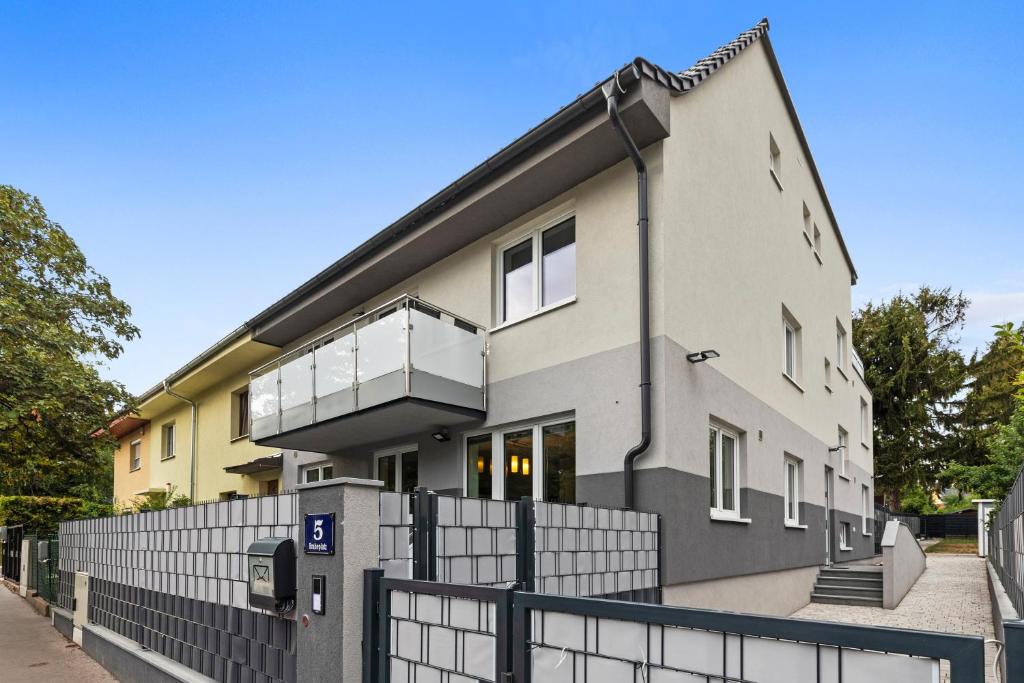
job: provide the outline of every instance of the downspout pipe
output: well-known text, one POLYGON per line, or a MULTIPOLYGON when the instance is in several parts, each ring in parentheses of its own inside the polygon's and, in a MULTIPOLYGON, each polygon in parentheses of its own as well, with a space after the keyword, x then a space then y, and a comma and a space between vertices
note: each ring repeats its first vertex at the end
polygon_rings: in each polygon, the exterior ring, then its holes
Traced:
POLYGON ((163 388, 165 393, 190 405, 191 407, 191 433, 190 456, 190 473, 189 496, 191 501, 195 502, 196 459, 197 441, 197 415, 198 407, 196 402, 179 394, 174 392, 170 387, 170 383, 166 378, 163 382, 163 388))
POLYGON ((628 509, 635 508, 635 486, 634 477, 635 461, 650 447, 652 431, 650 359, 651 355, 650 334, 649 240, 648 176, 646 165, 638 148, 621 118, 618 106, 618 96, 625 93, 617 76, 605 86, 608 115, 611 123, 621 139, 636 169, 638 193, 639 271, 640 349, 641 434, 640 441, 628 451, 624 459, 624 506, 628 509))

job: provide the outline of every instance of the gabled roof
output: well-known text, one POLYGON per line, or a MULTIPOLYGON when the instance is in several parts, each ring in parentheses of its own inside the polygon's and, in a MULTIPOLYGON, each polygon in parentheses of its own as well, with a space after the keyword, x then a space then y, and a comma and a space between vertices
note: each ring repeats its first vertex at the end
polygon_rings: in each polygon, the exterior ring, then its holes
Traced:
MULTIPOLYGON (((181 377, 208 358, 244 336, 253 335, 264 324, 295 303, 325 287, 396 242, 423 223, 451 206, 489 180, 498 176, 524 155, 562 133, 579 120, 606 105, 602 87, 616 84, 622 89, 642 79, 647 79, 664 87, 674 95, 681 96, 691 92, 744 50, 762 39, 773 71, 814 178, 852 275, 851 282, 856 283, 856 273, 805 137, 768 36, 769 24, 766 18, 681 72, 672 72, 640 57, 623 66, 493 155, 265 309, 174 374, 169 379, 181 377)), ((154 387, 147 395, 155 394, 160 387, 154 387)))

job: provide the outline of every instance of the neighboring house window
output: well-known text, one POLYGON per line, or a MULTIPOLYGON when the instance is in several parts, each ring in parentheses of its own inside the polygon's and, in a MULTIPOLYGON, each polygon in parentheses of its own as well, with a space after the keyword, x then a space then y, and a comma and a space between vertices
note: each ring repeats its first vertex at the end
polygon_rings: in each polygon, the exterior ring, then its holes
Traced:
POLYGON ((333 464, 319 464, 305 467, 302 472, 302 479, 303 483, 313 483, 326 480, 333 478, 333 464))
POLYGON ((850 536, 850 523, 846 522, 841 522, 839 526, 839 543, 840 549, 845 551, 852 550, 849 544, 850 536))
POLYGON ((870 535, 870 515, 871 511, 870 502, 870 493, 868 485, 862 485, 862 533, 865 535, 870 535))
POLYGON ((264 482, 264 489, 263 491, 264 495, 277 495, 279 492, 279 479, 273 479, 264 482))
POLYGON ((868 406, 866 401, 862 398, 860 400, 860 417, 861 439, 862 444, 866 446, 870 444, 871 427, 868 412, 868 406))
POLYGON ((849 453, 848 442, 849 440, 847 431, 840 426, 838 429, 838 451, 841 457, 840 464, 840 475, 844 477, 848 477, 849 465, 849 453))
POLYGON ((237 390, 232 394, 231 425, 231 438, 235 439, 248 436, 250 431, 249 402, 249 392, 248 387, 237 390))
POLYGON ((575 242, 575 218, 571 217, 547 228, 537 230, 501 250, 499 254, 500 282, 499 310, 501 323, 514 321, 525 317, 536 311, 571 300, 575 295, 576 255, 575 242))
POLYGON ((842 370, 846 367, 848 351, 847 342, 847 334, 841 323, 837 319, 836 326, 836 356, 835 361, 838 368, 842 370))
POLYGON ((175 424, 172 423, 162 426, 162 441, 161 459, 168 459, 175 457, 176 439, 176 433, 175 424))
POLYGON ((736 518, 740 517, 739 484, 740 480, 739 451, 739 440, 737 435, 725 429, 715 426, 710 426, 709 433, 710 488, 710 504, 712 515, 717 515, 736 518))
POLYGON ((375 478, 384 482, 384 490, 411 493, 418 487, 418 452, 415 445, 375 452, 375 478))
POLYGON ((141 440, 131 442, 130 447, 130 471, 134 471, 141 468, 141 440))
POLYGON ((799 382, 801 378, 801 327, 784 307, 783 312, 783 346, 784 358, 783 371, 785 375, 795 382, 799 382))
POLYGON ((769 138, 770 156, 770 173, 778 185, 779 189, 782 190, 781 175, 782 175, 781 160, 781 154, 780 149, 775 140, 773 135, 770 134, 769 138))
POLYGON ((576 503, 576 443, 575 420, 563 420, 520 426, 498 432, 472 435, 465 438, 466 472, 465 495, 472 497, 517 500, 525 496, 545 501, 572 504, 576 503))
POLYGON ((785 511, 785 522, 789 525, 799 525, 800 507, 801 462, 796 459, 788 456, 784 460, 784 470, 785 482, 784 489, 785 511))

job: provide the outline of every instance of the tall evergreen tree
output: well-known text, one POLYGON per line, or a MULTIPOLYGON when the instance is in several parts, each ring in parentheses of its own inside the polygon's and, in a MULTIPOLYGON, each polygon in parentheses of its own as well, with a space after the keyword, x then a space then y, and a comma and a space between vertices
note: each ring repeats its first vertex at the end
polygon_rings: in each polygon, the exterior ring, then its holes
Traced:
POLYGON ((853 329, 854 345, 864 364, 867 383, 873 394, 874 461, 876 490, 898 507, 900 493, 911 486, 931 486, 939 473, 955 454, 955 444, 951 439, 960 411, 959 398, 966 378, 966 364, 956 345, 969 303, 968 299, 948 288, 936 290, 925 286, 913 295, 900 294, 879 304, 868 303, 855 315, 853 329))
POLYGON ((1012 323, 994 326, 995 335, 982 355, 974 354, 967 367, 967 392, 964 397, 959 434, 961 442, 957 460, 966 466, 985 463, 992 437, 1005 425, 1009 423, 1017 407, 1015 396, 1019 390, 1018 379, 1024 371, 1024 326, 1015 328, 1012 323))

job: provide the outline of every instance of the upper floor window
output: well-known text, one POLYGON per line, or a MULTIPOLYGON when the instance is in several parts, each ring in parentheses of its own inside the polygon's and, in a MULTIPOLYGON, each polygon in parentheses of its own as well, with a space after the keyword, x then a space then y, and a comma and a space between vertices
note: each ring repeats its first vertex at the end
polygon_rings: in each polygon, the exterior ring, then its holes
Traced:
POLYGON ((805 202, 802 206, 803 216, 803 234, 809 245, 813 246, 811 236, 813 223, 810 211, 805 202))
POLYGON ((802 347, 801 338, 801 327, 792 315, 783 306, 783 371, 786 376, 795 382, 800 382, 802 373, 801 351, 802 347))
POLYGON ((161 459, 168 459, 175 456, 176 440, 176 430, 173 422, 162 427, 162 441, 161 459))
POLYGON ((837 447, 841 459, 840 464, 840 476, 847 477, 849 473, 849 460, 848 435, 847 431, 840 426, 838 429, 838 442, 837 447))
POLYGON ((812 239, 814 252, 820 263, 821 260, 821 233, 817 225, 815 223, 813 226, 813 234, 812 239))
POLYGON ((778 185, 779 189, 782 190, 781 175, 782 175, 781 152, 773 135, 770 134, 769 139, 770 161, 770 174, 778 185))
POLYGON ((739 439, 736 434, 726 429, 712 425, 709 429, 710 508, 713 516, 723 516, 738 519, 740 515, 739 485, 740 473, 739 439))
POLYGON ((231 411, 231 438, 234 439, 243 437, 249 435, 250 428, 249 421, 249 395, 248 386, 233 393, 231 398, 232 402, 231 411))
POLYGON ((867 403, 862 397, 860 400, 860 415, 861 441, 864 446, 869 446, 871 441, 871 427, 867 403))
POLYGON ((500 250, 499 255, 500 280, 499 310, 501 323, 514 321, 525 317, 538 310, 570 300, 575 296, 576 255, 575 244, 575 218, 571 217, 551 227, 539 229, 500 250))
POLYGON ((131 442, 130 447, 130 471, 134 471, 141 468, 141 440, 131 442))
POLYGON ((302 483, 315 483, 333 478, 333 465, 325 463, 305 467, 302 471, 302 483))
POLYGON ((843 371, 846 366, 848 351, 848 345, 847 332, 838 320, 836 322, 836 356, 835 361, 838 368, 843 371))

